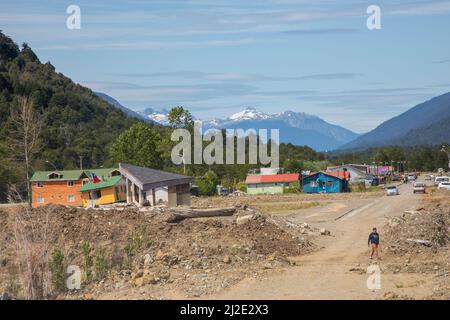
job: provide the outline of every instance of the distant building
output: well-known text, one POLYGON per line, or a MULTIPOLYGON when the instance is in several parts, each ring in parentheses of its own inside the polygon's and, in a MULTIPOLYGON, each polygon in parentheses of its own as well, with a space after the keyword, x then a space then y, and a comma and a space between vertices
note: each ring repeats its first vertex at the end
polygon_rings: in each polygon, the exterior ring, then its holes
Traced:
POLYGON ((32 206, 35 207, 51 204, 55 204, 73 206, 82 206, 83 204, 81 193, 78 191, 82 186, 90 181, 92 173, 101 178, 102 177, 120 175, 120 172, 116 169, 111 168, 107 169, 70 170, 36 171, 31 178, 32 192, 32 206))
POLYGON ((345 165, 340 165, 332 167, 327 167, 327 172, 336 172, 347 171, 349 174, 349 182, 351 183, 355 183, 364 182, 366 179, 368 172, 368 166, 366 165, 352 164, 343 164, 345 165))
POLYGON ((348 172, 344 171, 337 171, 335 172, 320 172, 314 173, 302 179, 303 192, 308 193, 336 193, 343 192, 348 190, 348 184, 349 176, 348 172))
POLYGON ((194 179, 188 176, 142 167, 121 163, 119 166, 120 173, 124 177, 126 190, 125 191, 127 203, 134 203, 141 206, 147 203, 151 205, 155 205, 161 200, 166 199, 169 206, 190 205, 190 184, 194 179))
POLYGON ((266 174, 248 175, 245 182, 247 186, 247 194, 281 194, 284 192, 284 188, 287 187, 292 186, 299 182, 300 176, 297 172, 292 174, 266 174))

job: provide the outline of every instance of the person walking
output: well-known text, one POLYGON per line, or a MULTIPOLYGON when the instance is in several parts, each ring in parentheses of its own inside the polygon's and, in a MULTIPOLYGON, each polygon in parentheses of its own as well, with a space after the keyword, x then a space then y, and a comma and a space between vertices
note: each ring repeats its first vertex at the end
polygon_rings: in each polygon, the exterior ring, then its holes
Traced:
POLYGON ((377 231, 377 228, 374 227, 372 231, 369 236, 368 241, 368 245, 371 250, 370 259, 374 259, 373 258, 375 255, 378 260, 379 256, 379 249, 380 237, 377 231))

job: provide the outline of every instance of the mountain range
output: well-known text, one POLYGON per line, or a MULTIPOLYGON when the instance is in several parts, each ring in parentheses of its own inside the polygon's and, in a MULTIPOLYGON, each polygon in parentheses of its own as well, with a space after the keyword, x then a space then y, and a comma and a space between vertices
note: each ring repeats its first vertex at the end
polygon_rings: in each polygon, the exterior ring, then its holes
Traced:
POLYGON ((384 122, 371 131, 342 146, 340 149, 344 150, 355 149, 353 150, 364 149, 371 147, 378 147, 392 145, 406 146, 411 145, 421 145, 428 144, 437 145, 450 142, 450 92, 431 99, 418 105, 395 117, 384 122))
MULTIPOLYGON (((280 138, 280 142, 287 143, 291 143, 295 145, 306 145, 318 151, 333 150, 355 139, 359 135, 351 131, 340 126, 329 123, 319 117, 301 112, 285 111, 280 113, 272 114, 259 111, 255 108, 249 107, 241 111, 233 114, 224 119, 202 120, 203 130, 214 129, 241 129, 245 130, 252 129, 279 129, 280 138)), ((141 112, 142 115, 154 121, 164 125, 168 124, 167 114, 169 113, 165 110, 158 112, 152 109, 147 109, 141 112)))

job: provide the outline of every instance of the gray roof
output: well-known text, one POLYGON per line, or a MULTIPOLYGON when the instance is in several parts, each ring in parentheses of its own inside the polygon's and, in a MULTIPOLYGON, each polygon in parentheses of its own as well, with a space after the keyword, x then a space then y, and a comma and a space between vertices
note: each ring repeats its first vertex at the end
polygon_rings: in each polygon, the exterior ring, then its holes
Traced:
POLYGON ((159 187, 166 186, 170 186, 190 183, 190 182, 194 181, 192 177, 154 169, 137 166, 123 163, 119 163, 119 169, 122 175, 126 178, 130 179, 142 189, 146 190, 159 187))

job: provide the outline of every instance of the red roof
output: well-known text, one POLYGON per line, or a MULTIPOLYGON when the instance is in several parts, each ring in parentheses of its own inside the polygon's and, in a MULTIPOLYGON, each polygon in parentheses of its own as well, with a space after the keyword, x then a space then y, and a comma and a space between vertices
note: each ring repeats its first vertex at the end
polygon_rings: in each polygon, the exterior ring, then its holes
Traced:
POLYGON ((349 180, 350 176, 350 173, 347 171, 326 171, 323 173, 337 177, 343 180, 349 180))
POLYGON ((247 176, 246 181, 247 184, 262 183, 266 183, 287 182, 292 182, 299 181, 299 176, 298 172, 293 174, 282 174, 260 175, 251 175, 247 176))

